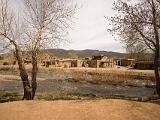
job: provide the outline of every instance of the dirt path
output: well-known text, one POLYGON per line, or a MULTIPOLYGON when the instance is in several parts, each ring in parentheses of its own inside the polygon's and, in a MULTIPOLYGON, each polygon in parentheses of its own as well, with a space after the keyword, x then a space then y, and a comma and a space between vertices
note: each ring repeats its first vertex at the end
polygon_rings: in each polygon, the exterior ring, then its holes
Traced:
POLYGON ((119 100, 98 100, 94 101, 58 101, 48 102, 44 101, 16 102, 10 103, 0 104, 0 120, 160 120, 160 105, 151 103, 146 103, 129 101, 119 100))

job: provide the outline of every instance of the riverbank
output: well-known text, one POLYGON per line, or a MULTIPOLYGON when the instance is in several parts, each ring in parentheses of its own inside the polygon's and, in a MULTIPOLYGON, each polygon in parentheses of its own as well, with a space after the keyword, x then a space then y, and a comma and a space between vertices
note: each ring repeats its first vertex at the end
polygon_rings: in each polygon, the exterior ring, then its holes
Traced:
MULTIPOLYGON (((154 92, 155 91, 153 78, 152 71, 144 71, 146 72, 138 71, 134 71, 126 68, 121 70, 117 69, 101 69, 81 68, 77 69, 73 68, 71 69, 57 68, 44 68, 43 71, 41 69, 38 73, 37 81, 38 83, 37 91, 35 99, 38 100, 60 100, 64 99, 65 100, 98 99, 106 99, 110 98, 119 99, 123 99, 141 101, 148 101, 151 99, 156 99, 154 92)), ((18 70, 14 66, 9 68, 9 66, 4 66, 7 68, 0 69, 0 89, 1 93, 0 98, 0 102, 4 102, 21 100, 23 93, 23 89, 21 80, 18 74, 18 70)), ((30 71, 31 70, 27 69, 29 74, 29 79, 31 79, 30 71)))

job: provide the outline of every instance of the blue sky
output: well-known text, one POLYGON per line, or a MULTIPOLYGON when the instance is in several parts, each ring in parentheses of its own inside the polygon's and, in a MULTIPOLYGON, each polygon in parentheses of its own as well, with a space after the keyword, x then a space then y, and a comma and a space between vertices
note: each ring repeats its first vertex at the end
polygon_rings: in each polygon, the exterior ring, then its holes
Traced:
MULTIPOLYGON (((79 9, 77 11, 75 15, 74 23, 72 24, 72 28, 73 29, 69 30, 69 34, 68 38, 71 40, 70 44, 64 45, 59 48, 70 49, 82 50, 85 49, 93 49, 110 51, 119 52, 125 52, 124 46, 124 45, 119 42, 121 41, 115 41, 113 36, 111 36, 111 34, 107 32, 108 25, 108 21, 106 20, 104 16, 112 16, 114 13, 112 9, 113 0, 74 0, 78 5, 79 9)), ((20 8, 20 0, 14 0, 17 2, 15 2, 20 8)))

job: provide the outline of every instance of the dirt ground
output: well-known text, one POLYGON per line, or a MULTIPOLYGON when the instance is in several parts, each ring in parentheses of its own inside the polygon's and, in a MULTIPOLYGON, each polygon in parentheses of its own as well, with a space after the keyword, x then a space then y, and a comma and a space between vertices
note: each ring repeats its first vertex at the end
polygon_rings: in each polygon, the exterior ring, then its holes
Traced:
POLYGON ((155 103, 146 103, 130 101, 107 99, 109 100, 105 100, 77 101, 51 101, 53 102, 45 101, 33 101, 27 102, 27 101, 8 103, 0 104, 0 120, 160 120, 160 105, 155 103))

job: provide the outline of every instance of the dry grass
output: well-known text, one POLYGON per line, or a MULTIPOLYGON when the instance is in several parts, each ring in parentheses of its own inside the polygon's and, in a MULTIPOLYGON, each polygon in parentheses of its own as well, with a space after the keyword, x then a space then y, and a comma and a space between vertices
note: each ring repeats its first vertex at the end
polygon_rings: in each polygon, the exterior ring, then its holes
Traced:
MULTIPOLYGON (((153 77, 154 75, 153 71, 149 70, 138 70, 123 68, 119 69, 115 68, 60 68, 50 67, 48 68, 41 66, 38 67, 39 72, 58 72, 56 73, 65 72, 75 72, 86 73, 86 72, 91 74, 102 75, 109 74, 123 76, 140 76, 149 77, 153 77)), ((0 71, 9 71, 13 70, 18 71, 18 66, 16 65, 9 65, 3 66, 5 65, 0 65, 0 71)), ((31 71, 32 66, 30 65, 26 65, 26 69, 29 71, 31 71)))
MULTIPOLYGON (((17 80, 20 81, 21 80, 20 76, 12 75, 0 75, 0 81, 13 81, 17 80)), ((38 81, 42 81, 46 79, 43 78, 37 78, 38 81)), ((28 78, 31 79, 31 77, 28 78)))
POLYGON ((109 68, 103 69, 99 68, 95 69, 88 68, 86 69, 71 69, 70 71, 76 72, 79 73, 87 73, 93 75, 111 75, 121 77, 132 77, 136 76, 147 77, 154 77, 154 75, 153 71, 143 70, 137 70, 123 69, 109 68))
POLYGON ((71 74, 74 79, 73 81, 77 81, 75 82, 82 81, 80 82, 86 81, 90 83, 97 84, 103 84, 114 85, 131 86, 139 87, 146 86, 152 86, 152 85, 154 81, 154 74, 151 72, 146 72, 130 70, 126 70, 110 69, 87 69, 83 70, 73 69, 75 70, 70 70, 71 74), (142 83, 145 82, 145 84, 142 83))
POLYGON ((8 93, 3 90, 0 90, 0 103, 2 103, 14 101, 18 101, 22 100, 22 96, 19 96, 21 95, 17 92, 8 93))
MULTIPOLYGON (((82 82, 86 82, 86 81, 91 83, 98 84, 104 83, 108 84, 117 85, 129 85, 133 86, 137 84, 135 81, 136 80, 143 80, 147 82, 146 84, 152 84, 150 83, 154 81, 154 75, 153 71, 143 70, 135 70, 123 68, 124 69, 110 68, 103 69, 99 68, 98 69, 94 68, 51 68, 53 67, 48 68, 40 66, 39 67, 39 72, 45 73, 50 72, 48 73, 61 74, 67 74, 71 75, 73 79, 77 82, 77 81, 82 82)), ((18 67, 16 66, 0 66, 0 71, 10 71, 15 70, 13 71, 18 71, 18 67)), ((9 80, 19 80, 21 79, 17 76, 7 76, 9 75, 3 76, 1 74, 0 78, 1 76, 0 80, 4 80, 2 79, 9 80)), ((31 71, 31 65, 27 65, 26 67, 29 72, 31 71)), ((40 80, 41 80, 41 78, 37 78, 40 80)))
POLYGON ((18 66, 10 65, 0 65, 0 71, 17 71, 18 70, 18 66))

